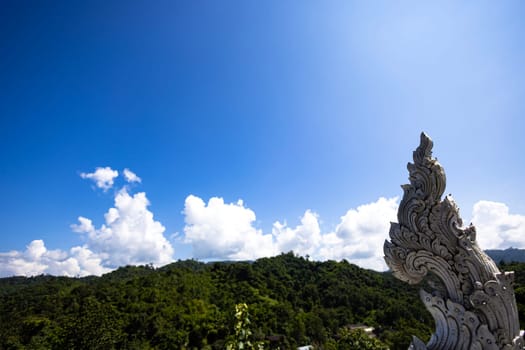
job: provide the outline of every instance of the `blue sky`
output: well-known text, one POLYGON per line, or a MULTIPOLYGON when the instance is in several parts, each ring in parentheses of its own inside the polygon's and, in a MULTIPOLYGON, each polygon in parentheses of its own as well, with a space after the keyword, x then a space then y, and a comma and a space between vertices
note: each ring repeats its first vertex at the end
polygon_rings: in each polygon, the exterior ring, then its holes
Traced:
POLYGON ((0 207, 0 275, 47 273, 77 275, 104 272, 124 263, 162 263, 192 257, 201 260, 258 258, 289 249, 317 259, 346 259, 366 267, 382 269, 381 248, 402 192, 399 185, 407 182, 406 166, 423 130, 435 141, 434 152, 447 171, 448 190, 459 204, 464 221, 477 224, 482 248, 525 247, 524 157, 525 102, 525 2, 404 2, 168 1, 23 2, 9 1, 0 3, 0 207), (97 187, 97 168, 119 172, 107 189, 97 187), (141 181, 125 181, 124 168, 139 176, 141 181), (82 226, 79 217, 90 220, 91 225, 82 226))

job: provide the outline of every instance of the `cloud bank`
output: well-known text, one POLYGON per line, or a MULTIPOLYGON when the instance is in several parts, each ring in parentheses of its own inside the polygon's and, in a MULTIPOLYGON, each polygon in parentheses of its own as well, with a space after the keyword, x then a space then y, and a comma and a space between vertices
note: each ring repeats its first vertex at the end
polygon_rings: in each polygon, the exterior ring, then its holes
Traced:
MULTIPOLYGON (((186 242, 192 245, 195 258, 206 260, 252 260, 264 256, 269 256, 291 251, 303 256, 307 255, 316 260, 347 260, 362 267, 381 271, 388 270, 383 258, 383 243, 388 237, 391 222, 397 222, 398 198, 380 198, 376 201, 348 210, 333 231, 322 232, 317 214, 310 210, 306 210, 297 226, 291 227, 278 221, 273 224, 272 232, 265 234, 254 226, 256 216, 254 211, 245 207, 242 201, 235 203, 225 203, 222 198, 211 198, 207 204, 200 198, 193 196, 187 196, 184 212, 186 223, 184 230, 186 237, 186 242)), ((487 201, 479 201, 474 205, 472 221, 475 225, 478 233, 477 238, 482 249, 505 249, 510 247, 525 248, 525 215, 510 214, 509 209, 505 204, 487 201)))
POLYGON ((184 230, 187 243, 192 245, 195 258, 207 260, 251 260, 266 256, 271 256, 284 252, 293 251, 298 254, 320 260, 332 259, 337 260, 346 259, 361 266, 378 270, 386 270, 382 250, 383 243, 388 234, 390 222, 395 220, 398 206, 397 198, 386 199, 382 198, 374 202, 350 210, 342 217, 334 232, 321 233, 318 215, 310 210, 306 210, 295 228, 279 222, 274 222, 271 234, 264 234, 253 226, 256 219, 255 212, 244 206, 242 201, 226 204, 222 198, 211 198, 207 204, 201 199, 192 195, 187 197, 184 212, 186 223, 184 230))
MULTIPOLYGON (((234 203, 226 203, 223 198, 213 197, 206 202, 197 196, 189 195, 185 200, 183 214, 185 223, 183 242, 191 246, 193 258, 206 261, 221 260, 252 260, 291 251, 302 256, 309 256, 315 260, 347 260, 362 267, 382 271, 387 269, 383 256, 383 242, 388 236, 390 222, 397 221, 398 198, 380 198, 373 202, 348 210, 334 226, 332 230, 322 231, 318 214, 308 208, 298 220, 298 224, 293 226, 277 221, 273 223, 270 233, 256 227, 256 214, 240 200, 234 203)), ((43 240, 37 239, 29 243, 24 251, 13 251, 0 253, 0 276, 49 274, 73 276, 100 275, 121 266, 128 265, 153 264, 160 267, 175 260, 174 248, 164 235, 165 228, 148 208, 150 204, 145 192, 131 193, 128 184, 114 192, 114 205, 105 212, 102 225, 96 227, 90 218, 79 216, 76 223, 70 226, 79 235, 84 243, 66 250, 49 250, 43 240)), ((525 248, 525 215, 511 214, 505 203, 478 201, 473 208, 472 220, 478 231, 477 239, 482 249, 525 248)), ((104 192, 113 187, 119 172, 108 167, 98 168, 92 173, 80 173, 82 178, 94 181, 96 186, 104 192)), ((127 183, 140 183, 142 179, 126 167, 121 174, 127 183)))
POLYGON ((48 250, 45 246, 43 240, 33 240, 26 248, 24 252, 13 251, 6 253, 0 253, 0 276, 24 275, 29 276, 43 274, 75 276, 96 275, 100 275, 110 271, 110 269, 102 265, 101 258, 86 247, 79 246, 71 248, 68 252, 59 250, 48 250))

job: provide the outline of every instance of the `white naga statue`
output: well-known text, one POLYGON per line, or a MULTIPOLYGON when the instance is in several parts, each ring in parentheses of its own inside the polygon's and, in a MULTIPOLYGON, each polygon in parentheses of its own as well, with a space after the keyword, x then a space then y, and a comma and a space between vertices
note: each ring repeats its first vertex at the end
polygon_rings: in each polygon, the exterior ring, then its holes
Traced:
POLYGON ((434 318, 436 326, 435 331, 427 345, 415 336, 409 349, 418 350, 519 350, 525 349, 523 333, 519 328, 518 312, 513 287, 513 272, 502 273, 491 258, 484 253, 476 242, 476 232, 474 226, 463 227, 458 208, 450 196, 441 199, 445 189, 446 180, 443 168, 432 155, 433 141, 422 132, 420 145, 413 154, 414 163, 408 163, 410 185, 402 185, 404 195, 398 210, 398 223, 392 223, 389 234, 391 241, 385 241, 384 250, 386 262, 397 278, 411 284, 427 281, 420 293, 421 299, 434 318))

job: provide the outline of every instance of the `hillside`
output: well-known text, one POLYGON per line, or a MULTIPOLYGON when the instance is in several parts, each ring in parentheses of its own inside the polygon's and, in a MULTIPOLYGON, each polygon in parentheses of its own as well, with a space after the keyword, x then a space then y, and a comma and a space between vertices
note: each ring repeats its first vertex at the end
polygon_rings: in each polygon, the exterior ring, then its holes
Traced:
MULTIPOLYGON (((265 341, 268 348, 292 348, 298 345, 316 344, 328 349, 336 349, 338 339, 345 326, 362 323, 375 327, 378 338, 393 349, 407 349, 412 333, 426 340, 433 329, 433 321, 418 299, 417 289, 399 282, 388 273, 381 273, 362 269, 345 261, 314 262, 288 253, 275 257, 249 262, 204 264, 193 260, 179 261, 158 269, 147 266, 121 268, 101 277, 75 278, 44 276, 29 278, 17 277, 0 279, 0 349, 62 349, 66 348, 91 349, 224 349, 225 342, 233 336, 235 304, 242 303, 248 304, 254 338, 265 341)), ((504 265, 517 271, 519 301, 524 302, 525 264, 504 265)), ((521 305, 519 310, 523 316, 524 309, 521 305)))
POLYGON ((525 249, 508 248, 504 250, 484 250, 494 261, 498 263, 503 262, 507 263, 516 262, 525 262, 525 249))

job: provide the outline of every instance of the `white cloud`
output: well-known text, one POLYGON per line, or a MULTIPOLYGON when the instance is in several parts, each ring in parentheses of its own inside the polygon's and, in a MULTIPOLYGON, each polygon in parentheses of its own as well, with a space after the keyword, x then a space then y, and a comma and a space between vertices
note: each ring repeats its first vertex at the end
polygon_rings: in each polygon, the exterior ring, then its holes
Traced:
MULTIPOLYGON (((391 221, 397 221, 398 198, 380 198, 376 201, 347 210, 333 232, 322 232, 317 214, 310 210, 306 210, 297 226, 291 227, 286 223, 274 222, 271 233, 266 234, 255 226, 256 214, 241 201, 226 204, 222 198, 212 197, 206 204, 201 198, 191 195, 186 198, 183 212, 185 221, 184 242, 192 245, 194 258, 206 260, 252 260, 291 251, 303 256, 308 255, 317 260, 338 260, 345 259, 362 267, 381 271, 387 269, 383 256, 383 242, 387 238, 391 221)), ((114 207, 108 209, 104 216, 104 224, 97 228, 91 219, 80 216, 77 224, 71 225, 73 231, 85 236, 84 246, 75 246, 68 251, 48 250, 42 240, 34 240, 22 251, 0 252, 0 276, 49 274, 74 276, 99 275, 119 266, 153 263, 158 266, 170 263, 173 259, 173 247, 164 235, 165 228, 160 222, 155 220, 152 212, 148 210, 149 202, 144 192, 131 194, 125 186, 115 194, 114 207)), ((480 201, 474 205, 472 222, 477 226, 478 241, 483 249, 504 249, 510 247, 525 248, 525 215, 509 214, 509 208, 503 203, 480 201)), ((104 189, 111 188, 116 174, 109 167, 81 176, 97 181, 97 186, 104 189)), ((124 175, 129 182, 141 181, 137 176, 125 168, 124 175)))
MULTIPOLYGON (((211 198, 207 204, 201 199, 195 196, 187 196, 184 213, 186 222, 185 230, 186 242, 192 244, 194 257, 205 260, 224 259, 254 259, 264 256, 270 256, 284 252, 292 251, 303 256, 308 255, 317 260, 347 260, 362 267, 382 271, 387 269, 383 256, 383 243, 388 237, 391 222, 397 222, 398 198, 380 198, 374 202, 362 205, 347 211, 333 232, 322 232, 319 224, 318 215, 310 210, 306 211, 296 227, 289 227, 286 223, 274 222, 271 235, 265 234, 254 226, 256 218, 254 211, 244 206, 242 202, 226 204, 221 198, 211 198)), ((493 248, 504 249, 510 247, 525 248, 525 216, 510 214, 507 206, 501 203, 481 201, 474 206, 473 220, 478 232, 478 241, 483 249, 493 248)))
POLYGON ((79 265, 80 271, 78 274, 83 275, 101 275, 110 271, 111 269, 102 265, 102 258, 97 254, 93 252, 87 248, 78 246, 71 248, 70 253, 71 255, 79 265))
POLYGON ((94 173, 81 173, 80 176, 84 179, 90 179, 94 181, 97 187, 102 189, 106 191, 113 186, 114 180, 118 175, 118 171, 113 170, 109 167, 97 167, 94 173))
MULTIPOLYGON (((56 250, 48 250, 42 240, 34 240, 27 246, 25 251, 13 251, 5 253, 0 253, 0 276, 49 274, 74 276, 99 275, 110 271, 119 266, 148 264, 163 265, 173 261, 173 247, 163 234, 165 230, 164 226, 159 222, 154 220, 153 213, 148 210, 149 202, 144 192, 130 195, 125 187, 115 194, 115 205, 104 214, 104 223, 97 229, 93 224, 92 220, 82 216, 78 217, 78 223, 71 225, 73 231, 85 236, 85 242, 84 246, 75 246, 68 251, 56 250)), ((81 177, 93 180, 99 188, 106 190, 112 187, 114 178, 118 176, 118 172, 107 168, 97 168, 95 172, 88 174, 82 173, 81 177)), ((140 178, 125 168, 124 175, 129 182, 139 182, 140 178)))
POLYGON ((91 220, 81 216, 77 218, 79 219, 77 220, 81 223, 79 225, 75 224, 71 225, 71 227, 74 232, 81 233, 90 233, 94 231, 95 231, 95 229, 93 225, 91 220))
POLYGON ((472 223, 476 226, 477 236, 477 241, 482 249, 505 249, 510 247, 519 248, 525 248, 525 215, 510 214, 508 206, 502 203, 487 201, 478 201, 473 208, 473 214, 472 223))
POLYGON ((68 252, 57 250, 48 250, 42 240, 33 240, 26 248, 25 252, 13 251, 6 253, 0 253, 0 276, 4 277, 8 276, 23 275, 29 276, 45 274, 75 276, 98 275, 109 271, 109 269, 102 266, 100 258, 94 253, 85 247, 74 247, 68 252))
POLYGON ((123 171, 124 176, 127 182, 132 183, 136 182, 141 183, 141 178, 139 177, 133 172, 127 168, 126 167, 123 171))
POLYGON ((301 224, 294 228, 289 228, 286 224, 282 224, 279 222, 275 222, 273 226, 272 233, 275 238, 278 253, 279 252, 285 252, 294 251, 294 253, 304 256, 307 255, 314 255, 322 240, 321 231, 319 224, 317 215, 308 209, 301 219, 301 224))
POLYGON ((331 259, 338 260, 345 259, 362 267, 369 268, 382 271, 388 269, 383 258, 383 245, 384 241, 388 236, 390 226, 390 222, 396 221, 398 202, 398 197, 388 199, 380 198, 375 202, 359 206, 357 209, 351 209, 341 218, 341 222, 336 228, 335 232, 323 235, 323 242, 319 250, 319 257, 322 259, 331 259))
POLYGON ((217 260, 228 259, 237 260, 254 259, 265 256, 275 255, 271 234, 263 235, 261 231, 254 228, 253 223, 256 218, 255 214, 251 209, 245 208, 242 201, 235 203, 225 204, 223 198, 212 197, 206 206, 205 201, 195 196, 191 195, 186 198, 184 212, 186 225, 184 229, 187 244, 191 242, 194 257, 200 259, 212 259, 217 260))
POLYGON ((271 234, 264 234, 253 226, 257 215, 250 209, 245 207, 242 202, 226 204, 222 198, 211 198, 207 205, 201 198, 191 195, 186 198, 184 213, 186 224, 184 230, 187 242, 192 244, 194 257, 203 260, 237 259, 254 259, 264 256, 270 256, 283 252, 293 251, 300 255, 309 255, 318 260, 332 259, 337 260, 346 259, 363 267, 381 270, 387 269, 383 259, 383 243, 388 234, 390 222, 395 221, 398 205, 397 198, 386 199, 382 198, 375 202, 348 211, 342 218, 335 232, 322 233, 320 227, 317 214, 307 209, 302 217, 300 224, 293 228, 279 222, 274 223, 271 234))
POLYGON ((105 223, 98 230, 94 227, 91 220, 83 217, 78 217, 79 223, 71 226, 75 232, 87 234, 87 247, 96 252, 103 258, 104 265, 114 267, 130 264, 148 264, 163 265, 169 263, 173 260, 173 249, 170 243, 163 235, 165 228, 160 222, 154 220, 153 213, 147 209, 149 202, 144 192, 131 195, 123 188, 115 196, 115 207, 109 209, 105 215, 105 223))

